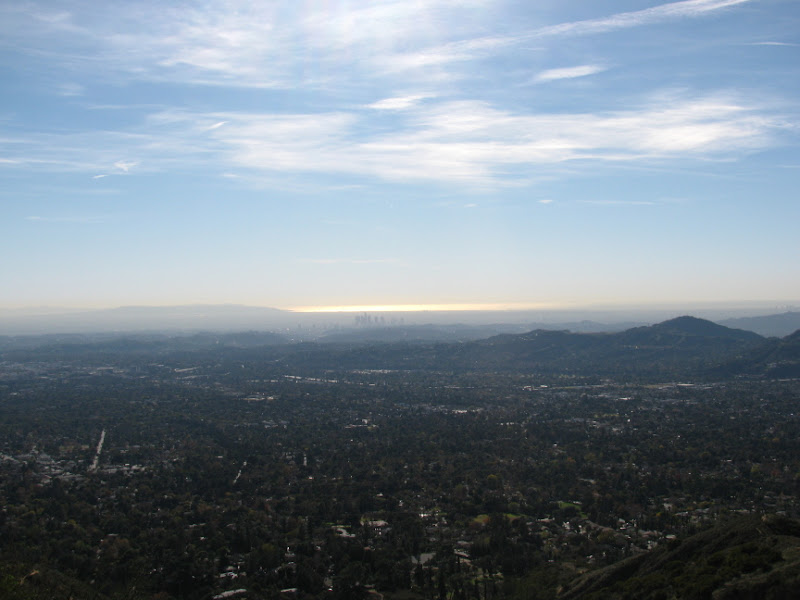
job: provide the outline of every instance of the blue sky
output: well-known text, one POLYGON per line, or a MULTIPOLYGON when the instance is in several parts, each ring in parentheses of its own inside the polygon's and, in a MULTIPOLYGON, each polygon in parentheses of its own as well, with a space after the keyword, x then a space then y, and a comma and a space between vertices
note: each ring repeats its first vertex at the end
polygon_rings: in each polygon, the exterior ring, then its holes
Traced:
POLYGON ((238 303, 273 307, 411 305, 559 306, 800 301, 800 5, 795 0, 581 1, 454 0, 233 2, 5 2, 0 5, 0 281, 0 307, 52 306, 101 307, 142 304, 238 303))

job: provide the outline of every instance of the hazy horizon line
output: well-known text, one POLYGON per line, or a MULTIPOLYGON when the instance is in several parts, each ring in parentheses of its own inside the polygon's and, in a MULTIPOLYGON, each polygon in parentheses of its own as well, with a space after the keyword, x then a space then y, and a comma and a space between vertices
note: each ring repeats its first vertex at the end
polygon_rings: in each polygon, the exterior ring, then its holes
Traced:
POLYGON ((142 308, 163 309, 213 307, 231 307, 278 310, 290 313, 347 313, 370 312, 388 313, 393 312, 511 312, 534 311, 611 310, 667 310, 699 308, 724 308, 729 309, 766 308, 792 310, 800 307, 800 300, 773 299, 769 300, 714 300, 589 302, 495 302, 362 304, 312 305, 283 305, 251 304, 232 302, 207 302, 164 304, 127 304, 96 306, 78 306, 28 305, 0 306, 0 313, 35 314, 49 314, 104 311, 111 310, 142 308))

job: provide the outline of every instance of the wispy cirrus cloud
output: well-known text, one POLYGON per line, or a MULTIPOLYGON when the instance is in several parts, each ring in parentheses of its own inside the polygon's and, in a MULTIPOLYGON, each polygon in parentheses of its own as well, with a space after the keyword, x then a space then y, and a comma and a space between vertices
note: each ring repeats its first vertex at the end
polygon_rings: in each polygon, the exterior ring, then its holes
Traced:
POLYGON ((126 175, 135 167, 139 165, 139 161, 124 160, 120 160, 113 163, 112 168, 109 172, 94 175, 91 179, 99 180, 114 175, 126 175))
POLYGON ((515 170, 580 160, 589 165, 593 163, 681 160, 690 157, 732 157, 775 144, 784 121, 761 113, 757 108, 726 97, 675 100, 671 98, 635 109, 605 113, 519 114, 474 101, 455 101, 424 104, 408 111, 404 126, 389 133, 355 136, 363 124, 356 114, 300 115, 223 115, 230 123, 213 134, 232 164, 257 172, 273 170, 346 174, 396 180, 497 184, 510 183, 520 176, 515 170))
POLYGON ((109 69, 129 78, 237 87, 270 88, 293 88, 299 85, 319 85, 351 75, 360 78, 376 63, 364 58, 390 55, 402 48, 420 48, 461 35, 468 37, 475 27, 461 25, 459 15, 490 10, 490 1, 455 2, 451 0, 383 0, 367 3, 289 3, 274 1, 258 2, 212 0, 204 3, 188 3, 173 6, 146 2, 92 6, 77 4, 60 9, 46 5, 0 6, 0 32, 22 52, 39 55, 48 53, 56 38, 60 51, 51 58, 72 65, 83 64, 108 73, 109 69))
POLYGON ((119 160, 121 161, 116 161, 113 165, 117 170, 123 173, 128 173, 131 169, 135 167, 139 164, 138 161, 133 161, 119 160))
MULTIPOLYGON (((388 91, 385 98, 370 102, 319 104, 316 110, 289 112, 204 111, 167 109, 150 112, 143 122, 124 130, 38 133, 0 140, 4 168, 41 168, 92 172, 96 178, 151 171, 213 169, 230 178, 250 175, 291 177, 302 172, 396 181, 427 181, 493 185, 518 183, 542 166, 579 160, 591 163, 679 160, 685 157, 728 157, 772 145, 782 124, 756 105, 733 98, 707 96, 649 103, 633 109, 560 113, 506 108, 416 82, 421 69, 434 77, 458 77, 452 63, 490 57, 526 41, 603 33, 676 19, 694 18, 753 0, 682 0, 641 10, 535 28, 513 24, 509 35, 479 35, 481 19, 450 19, 453 15, 480 17, 491 14, 492 3, 448 0, 385 0, 367 4, 332 3, 310 10, 283 3, 206 2, 152 12, 145 4, 99 8, 96 13, 57 11, 32 5, 23 10, 0 6, 0 16, 13 16, 0 30, 21 42, 22 21, 37 26, 29 36, 35 41, 49 33, 66 37, 99 64, 112 65, 133 77, 236 87, 299 87, 350 78, 356 87, 371 78, 390 77, 391 85, 368 88, 388 91), (394 92, 390 90, 426 90, 422 93, 394 92)), ((594 62, 540 71, 533 81, 548 82, 588 77, 607 68, 594 62)))
POLYGON ((628 28, 647 25, 673 19, 699 17, 711 12, 746 3, 753 0, 685 0, 676 2, 668 3, 642 10, 619 13, 606 17, 570 22, 544 27, 530 33, 529 37, 536 38, 569 35, 583 35, 608 32, 628 28))
POLYGON ((668 3, 642 10, 619 13, 606 17, 568 22, 514 33, 507 36, 476 37, 471 39, 452 42, 443 45, 433 46, 408 53, 399 53, 381 60, 393 70, 416 69, 478 58, 507 47, 530 41, 552 38, 598 34, 654 24, 675 19, 700 17, 712 12, 748 2, 753 0, 683 0, 678 2, 668 3))
POLYGON ((183 170, 208 164, 209 154, 215 152, 214 142, 203 129, 209 122, 188 124, 184 118, 179 122, 164 123, 165 115, 171 115, 171 111, 161 111, 137 126, 122 130, 99 130, 35 132, 10 132, 0 138, 0 167, 41 172, 76 172, 89 174, 92 178, 101 179, 114 175, 129 175, 135 173, 150 173, 172 169, 183 170))
POLYGON ((406 72, 431 75, 434 79, 460 76, 442 68, 453 63, 471 61, 502 53, 510 47, 533 40, 604 33, 684 18, 696 18, 753 0, 684 0, 635 11, 529 29, 522 22, 505 35, 481 35, 483 20, 498 18, 498 8, 488 1, 456 2, 449 0, 385 0, 368 3, 290 4, 275 1, 252 3, 236 0, 156 7, 146 3, 95 5, 91 11, 78 3, 67 10, 40 5, 0 6, 0 33, 19 50, 38 54, 50 52, 51 38, 57 38, 61 47, 51 57, 73 67, 80 63, 102 72, 114 71, 126 77, 232 87, 287 88, 330 85, 339 80, 363 81, 406 72))
POLYGON ((764 41, 760 42, 755 42, 748 44, 755 46, 768 46, 789 47, 795 47, 800 46, 800 44, 794 43, 783 42, 773 41, 764 41))
POLYGON ((419 48, 415 50, 397 50, 373 57, 372 61, 375 71, 379 73, 387 72, 394 73, 432 68, 436 69, 455 62, 465 62, 478 59, 504 49, 517 42, 518 38, 511 36, 493 36, 491 37, 478 37, 470 39, 454 41, 439 45, 419 48))
POLYGON ((425 99, 433 96, 429 94, 417 94, 414 95, 386 98, 367 105, 367 108, 378 110, 402 110, 407 109, 415 105, 425 99))
MULTIPOLYGON (((476 101, 433 101, 410 105, 398 114, 398 123, 390 130, 371 126, 370 113, 341 111, 322 113, 276 114, 272 113, 164 111, 150 115, 138 131, 111 135, 106 132, 76 136, 48 134, 17 144, 38 157, 38 164, 50 160, 52 168, 126 174, 146 163, 147 170, 217 170, 222 174, 279 175, 283 177, 308 173, 394 181, 426 181, 489 185, 510 185, 546 166, 580 160, 587 167, 596 164, 731 158, 778 144, 783 132, 793 127, 791 120, 729 95, 689 98, 669 95, 627 110, 588 113, 520 113, 476 101), (107 157, 120 154, 137 155, 137 160, 108 161, 107 157)), ((17 168, 24 167, 25 155, 19 155, 17 168)))
POLYGON ((546 70, 538 74, 535 78, 536 81, 544 82, 557 80, 578 78, 593 75, 605 71, 607 68, 599 65, 580 65, 578 66, 552 69, 546 70))

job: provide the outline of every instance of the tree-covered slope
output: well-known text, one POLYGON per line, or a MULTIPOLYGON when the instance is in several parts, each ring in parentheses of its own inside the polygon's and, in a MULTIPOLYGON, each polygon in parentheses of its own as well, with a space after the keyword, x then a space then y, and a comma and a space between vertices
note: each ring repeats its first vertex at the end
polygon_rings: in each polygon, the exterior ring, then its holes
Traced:
POLYGON ((792 334, 781 339, 771 338, 767 339, 750 351, 720 365, 718 372, 720 376, 739 375, 762 376, 770 378, 789 378, 800 377, 800 329, 792 334))
POLYGON ((682 317, 656 325, 634 328, 618 333, 573 333, 566 331, 537 330, 522 334, 504 334, 468 343, 423 345, 389 344, 358 346, 333 351, 320 349, 304 356, 309 366, 328 368, 367 368, 433 370, 460 372, 496 372, 551 373, 583 376, 663 378, 697 377, 709 372, 712 368, 747 356, 764 342, 764 338, 751 332, 731 329, 708 321, 691 317, 682 317))
POLYGON ((779 516, 759 517, 748 516, 719 523, 711 529, 610 566, 577 579, 559 594, 559 600, 625 600, 629 599, 652 600, 704 600, 786 599, 795 598, 800 586, 800 522, 779 516))

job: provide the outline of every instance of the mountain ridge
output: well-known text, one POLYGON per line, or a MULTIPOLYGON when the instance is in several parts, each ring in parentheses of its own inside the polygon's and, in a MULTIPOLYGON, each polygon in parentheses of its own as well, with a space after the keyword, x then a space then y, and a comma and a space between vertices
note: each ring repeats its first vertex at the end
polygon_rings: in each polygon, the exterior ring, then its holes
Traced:
POLYGON ((103 334, 96 336, 57 335, 38 338, 0 336, 1 357, 10 360, 33 360, 36 355, 61 358, 153 353, 161 355, 177 352, 190 352, 197 356, 223 353, 244 360, 252 359, 255 354, 287 369, 334 371, 361 369, 414 370, 433 372, 520 373, 587 378, 624 378, 658 380, 671 380, 683 378, 724 378, 737 376, 800 377, 800 331, 785 338, 764 338, 755 333, 730 328, 696 317, 683 316, 652 325, 611 333, 574 333, 562 330, 537 329, 520 334, 505 333, 478 340, 440 342, 423 339, 410 339, 385 342, 368 339, 335 338, 323 343, 293 338, 284 334, 254 332, 222 333, 204 332, 178 335, 158 334, 103 334))
POLYGON ((784 337, 789 334, 800 329, 800 312, 796 311, 787 311, 782 313, 762 316, 730 318, 718 321, 718 323, 729 327, 739 328, 753 331, 767 337, 784 337))

